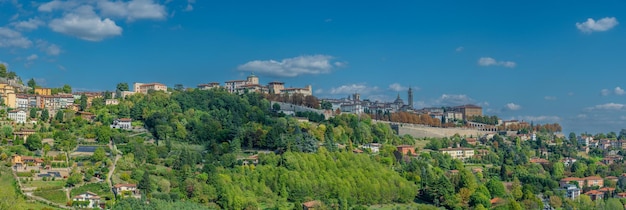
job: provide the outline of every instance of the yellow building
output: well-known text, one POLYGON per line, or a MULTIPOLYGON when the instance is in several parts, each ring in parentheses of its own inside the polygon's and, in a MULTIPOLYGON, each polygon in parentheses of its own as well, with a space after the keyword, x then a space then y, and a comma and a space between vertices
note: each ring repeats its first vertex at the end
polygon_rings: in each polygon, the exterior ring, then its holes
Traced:
POLYGON ((35 94, 38 95, 52 95, 51 90, 50 88, 35 88, 35 94))
POLYGON ((10 108, 16 108, 16 98, 15 89, 14 87, 9 85, 10 84, 0 84, 0 98, 2 99, 2 103, 10 108))

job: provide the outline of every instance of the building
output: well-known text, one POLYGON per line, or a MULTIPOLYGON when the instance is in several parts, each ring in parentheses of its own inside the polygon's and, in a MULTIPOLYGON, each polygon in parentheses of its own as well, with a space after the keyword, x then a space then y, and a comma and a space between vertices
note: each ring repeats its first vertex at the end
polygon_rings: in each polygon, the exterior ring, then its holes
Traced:
POLYGON ((140 198, 141 196, 140 192, 137 188, 137 185, 135 184, 117 184, 113 186, 113 191, 116 196, 125 197, 129 197, 140 198))
POLYGON ((603 178, 602 178, 598 176, 591 176, 589 177, 585 177, 584 179, 586 182, 586 186, 589 187, 597 186, 601 188, 602 187, 604 186, 604 182, 603 178))
POLYGON ((474 149, 470 148, 459 147, 457 148, 445 148, 438 150, 440 151, 444 154, 448 154, 449 155, 454 159, 458 159, 465 160, 465 159, 473 157, 475 154, 474 149))
POLYGON ((560 186, 563 187, 567 186, 568 184, 575 183, 580 187, 591 187, 596 186, 600 187, 600 188, 604 186, 604 181, 601 177, 597 176, 591 176, 583 178, 571 177, 567 177, 560 180, 559 183, 560 186))
POLYGON ((119 100, 117 99, 106 99, 105 101, 105 105, 117 105, 119 104, 119 100))
POLYGON ((567 167, 574 165, 573 164, 578 160, 573 158, 568 157, 564 158, 563 160, 561 160, 566 168, 567 167))
POLYGON ((415 151, 415 147, 411 145, 401 145, 397 146, 398 153, 399 152, 404 155, 416 155, 415 151))
POLYGON ((27 118, 27 115, 25 111, 23 110, 13 110, 8 112, 8 118, 18 123, 25 123, 27 118))
POLYGON ((563 188, 566 192, 565 193, 566 197, 571 199, 573 200, 579 197, 581 193, 581 189, 579 188, 575 185, 571 184, 568 184, 563 187, 563 188))
POLYGON ((271 82, 268 84, 268 88, 269 94, 281 94, 283 89, 285 89, 284 82, 283 82, 273 81, 275 82, 271 82))
POLYGON ((462 113, 463 115, 463 119, 466 120, 471 117, 476 116, 482 116, 482 107, 471 104, 467 104, 465 105, 453 107, 453 109, 462 113))
POLYGON ((322 205, 322 202, 318 200, 312 200, 314 201, 310 201, 302 203, 302 209, 305 210, 314 210, 321 209, 322 205))
POLYGON ((17 108, 15 107, 16 101, 16 88, 7 84, 0 84, 0 98, 2 98, 2 102, 7 106, 10 108, 17 108))
POLYGON ((128 130, 132 129, 132 119, 126 118, 121 118, 113 121, 113 122, 110 126, 111 128, 118 129, 123 129, 128 130))
POLYGON ((163 84, 159 83, 139 83, 135 82, 133 85, 134 88, 134 92, 137 93, 147 94, 150 90, 155 91, 163 91, 167 92, 167 86, 163 84))
POLYGON ((364 112, 363 106, 361 104, 357 103, 352 103, 348 104, 341 104, 340 109, 342 113, 349 113, 360 114, 364 112))
POLYGON ((366 144, 361 147, 364 149, 371 149, 369 150, 373 153, 378 153, 380 149, 380 148, 382 145, 378 143, 368 143, 370 144, 366 144))
POLYGON ((590 191, 589 191, 583 194, 590 196, 588 197, 590 197, 592 201, 599 200, 603 199, 604 195, 604 192, 603 192, 596 190, 592 190, 590 191))
POLYGON ((80 202, 85 202, 83 205, 77 205, 81 207, 92 208, 96 208, 99 206, 100 202, 100 198, 97 194, 87 191, 87 192, 80 194, 76 196, 72 199, 75 203, 77 201, 80 202))
POLYGON ((37 95, 52 95, 51 88, 35 88, 34 93, 37 95))
POLYGON ((308 85, 304 87, 306 88, 285 88, 280 92, 287 95, 300 94, 304 96, 308 96, 312 95, 312 86, 310 85, 308 85))
POLYGON ((22 167, 26 165, 36 165, 44 163, 43 159, 39 158, 31 157, 32 156, 27 156, 13 155, 12 159, 11 161, 13 166, 18 167, 22 167))
POLYGON ((207 90, 215 88, 219 88, 220 87, 220 83, 214 82, 210 82, 212 83, 205 84, 201 84, 197 85, 197 88, 201 90, 207 90))
POLYGON ((31 107, 29 101, 29 96, 25 94, 17 94, 16 97, 16 101, 15 108, 29 108, 31 107))

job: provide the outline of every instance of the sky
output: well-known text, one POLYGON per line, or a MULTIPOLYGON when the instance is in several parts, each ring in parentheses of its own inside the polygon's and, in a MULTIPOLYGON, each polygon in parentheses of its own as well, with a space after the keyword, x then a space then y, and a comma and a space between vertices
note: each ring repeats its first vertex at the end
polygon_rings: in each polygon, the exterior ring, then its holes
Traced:
POLYGON ((282 81, 289 87, 313 86, 314 94, 321 98, 341 98, 357 92, 367 99, 392 102, 398 94, 407 102, 407 87, 413 87, 415 108, 474 104, 482 106, 486 115, 496 115, 505 120, 517 119, 537 123, 561 123, 565 132, 617 132, 626 127, 626 28, 620 21, 626 21, 626 1, 596 1, 589 3, 566 1, 423 1, 325 1, 284 0, 268 1, 124 0, 74 0, 34 1, 0 0, 0 60, 25 80, 33 78, 43 87, 58 87, 68 83, 76 90, 90 91, 111 90, 120 82, 159 82, 171 86, 181 83, 190 88, 203 83, 242 79, 253 73, 259 77, 261 82, 282 81))

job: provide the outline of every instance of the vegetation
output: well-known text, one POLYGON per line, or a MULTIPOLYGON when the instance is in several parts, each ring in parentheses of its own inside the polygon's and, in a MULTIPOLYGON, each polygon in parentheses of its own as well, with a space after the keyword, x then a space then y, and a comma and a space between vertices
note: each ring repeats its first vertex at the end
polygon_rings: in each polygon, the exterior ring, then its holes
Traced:
POLYGON ((53 202, 56 203, 61 204, 66 203, 68 199, 67 200, 66 192, 62 190, 50 190, 46 191, 35 191, 33 195, 38 196, 53 202))

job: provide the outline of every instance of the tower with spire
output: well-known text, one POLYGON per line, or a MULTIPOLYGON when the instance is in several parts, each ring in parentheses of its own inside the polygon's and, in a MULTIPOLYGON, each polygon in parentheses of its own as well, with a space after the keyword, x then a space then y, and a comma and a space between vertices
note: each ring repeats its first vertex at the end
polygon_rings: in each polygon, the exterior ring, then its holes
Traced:
POLYGON ((408 93, 408 105, 410 109, 411 109, 415 108, 413 106, 413 92, 411 86, 409 86, 408 93))

